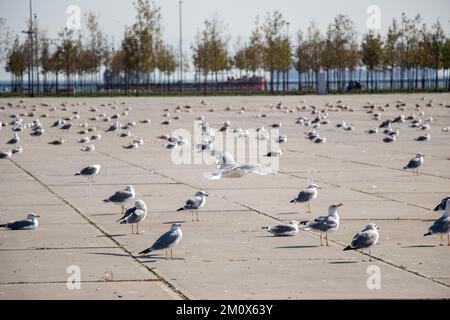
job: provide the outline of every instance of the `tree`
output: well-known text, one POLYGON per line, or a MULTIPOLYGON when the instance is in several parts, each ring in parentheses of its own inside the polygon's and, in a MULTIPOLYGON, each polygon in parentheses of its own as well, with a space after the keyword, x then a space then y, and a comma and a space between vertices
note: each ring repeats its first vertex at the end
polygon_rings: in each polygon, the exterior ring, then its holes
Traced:
POLYGON ((279 70, 280 65, 279 58, 280 43, 283 41, 281 33, 284 29, 286 22, 280 12, 276 11, 272 13, 273 14, 268 13, 264 24, 262 28, 264 35, 263 58, 264 65, 266 69, 270 72, 270 90, 272 94, 274 91, 274 75, 275 71, 279 70))
MULTIPOLYGON (((361 58, 362 62, 366 67, 371 79, 371 86, 373 89, 373 81, 374 77, 373 74, 376 69, 381 65, 382 59, 382 47, 383 43, 379 34, 375 35, 373 31, 369 31, 368 33, 364 35, 361 46, 361 58)), ((368 88, 369 76, 367 76, 366 83, 368 88)))
POLYGON ((12 85, 12 86, 16 92, 19 85, 21 91, 23 88, 23 75, 27 68, 28 62, 28 50, 25 45, 21 44, 17 35, 7 56, 7 61, 5 70, 13 75, 14 79, 12 85))
POLYGON ((389 26, 385 41, 384 40, 383 55, 383 65, 389 70, 390 76, 390 87, 392 91, 394 83, 394 73, 395 69, 399 64, 399 54, 398 50, 399 40, 401 36, 401 33, 398 26, 396 19, 393 19, 392 24, 389 26))
POLYGON ((442 52, 442 48, 445 41, 445 35, 440 23, 439 20, 434 24, 433 24, 430 36, 430 53, 432 60, 435 73, 435 87, 437 90, 438 86, 438 72, 442 65, 442 60, 441 56, 442 52))

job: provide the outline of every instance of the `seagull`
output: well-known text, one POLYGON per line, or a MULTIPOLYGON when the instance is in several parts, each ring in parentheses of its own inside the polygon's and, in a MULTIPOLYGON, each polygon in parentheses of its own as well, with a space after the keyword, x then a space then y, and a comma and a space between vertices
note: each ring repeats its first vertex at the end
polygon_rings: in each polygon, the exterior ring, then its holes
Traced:
POLYGON ((445 211, 447 207, 447 202, 450 198, 450 196, 448 197, 447 197, 443 199, 442 200, 435 208, 434 211, 445 211))
POLYGON ((0 159, 7 159, 11 158, 12 154, 12 152, 8 150, 9 151, 1 151, 0 149, 0 159))
POLYGON ((80 150, 84 152, 90 152, 95 151, 95 146, 91 144, 89 145, 83 146, 80 150))
POLYGON ((281 225, 275 226, 271 228, 265 227, 261 229, 266 230, 274 235, 274 236, 279 237, 290 236, 294 236, 298 233, 299 229, 298 226, 299 222, 294 220, 290 221, 289 221, 287 225, 281 225))
POLYGON ((440 218, 434 222, 432 226, 429 227, 428 232, 423 236, 430 236, 434 234, 440 234, 441 236, 441 241, 440 246, 443 246, 443 235, 447 233, 448 242, 447 246, 450 246, 450 200, 449 198, 446 202, 446 208, 444 213, 441 218, 440 218))
POLYGON ((432 137, 428 134, 424 134, 426 135, 422 135, 416 138, 415 140, 418 141, 429 141, 431 138, 432 137))
POLYGON ((320 232, 320 245, 323 246, 323 233, 325 233, 326 246, 329 246, 328 239, 328 233, 338 230, 339 226, 340 219, 337 211, 339 207, 341 207, 345 204, 341 203, 337 205, 333 205, 329 206, 328 211, 328 216, 323 216, 312 219, 314 220, 301 222, 306 227, 303 229, 308 231, 312 229, 320 232))
POLYGON ((36 213, 30 213, 29 215, 28 213, 26 220, 14 221, 12 221, 8 223, 0 225, 0 228, 4 228, 12 230, 36 230, 38 227, 38 222, 37 218, 41 217, 40 216, 35 214, 36 213))
POLYGON ((98 175, 100 172, 101 168, 102 167, 98 164, 90 166, 84 168, 80 171, 76 173, 75 172, 75 176, 85 176, 89 178, 87 179, 93 182, 94 182, 93 177, 94 175, 98 175))
POLYGON ((48 143, 48 144, 53 145, 60 145, 64 144, 64 139, 62 138, 58 138, 60 139, 57 139, 48 143))
POLYGON ((203 208, 206 203, 206 197, 208 197, 208 193, 207 195, 205 191, 198 191, 194 197, 187 199, 183 207, 177 210, 178 212, 181 211, 187 210, 191 211, 192 217, 192 221, 194 221, 194 209, 196 213, 196 219, 197 223, 199 221, 198 214, 198 209, 203 208))
POLYGON ((117 222, 120 222, 120 224, 131 224, 132 228, 132 234, 134 234, 134 230, 133 226, 135 223, 137 227, 137 231, 136 234, 138 235, 139 233, 138 228, 139 222, 143 221, 146 218, 147 214, 147 207, 144 201, 140 200, 137 200, 134 207, 127 210, 124 214, 117 222))
POLYGON ((371 223, 365 227, 362 231, 357 233, 354 237, 350 245, 343 249, 343 251, 355 250, 362 249, 369 249, 369 253, 370 261, 372 261, 371 250, 372 247, 377 244, 379 237, 378 228, 375 224, 371 223))
POLYGON ((300 192, 296 198, 291 201, 291 203, 306 203, 307 213, 311 212, 310 202, 316 199, 318 195, 318 193, 317 189, 321 189, 315 184, 310 184, 307 188, 301 191, 300 192))
POLYGON ((410 160, 408 164, 403 168, 404 170, 411 169, 413 170, 413 175, 415 175, 419 176, 419 172, 418 168, 423 165, 424 161, 424 155, 420 153, 418 153, 415 158, 410 160))
POLYGON ((127 202, 135 198, 135 191, 133 187, 134 186, 129 185, 122 191, 118 191, 107 199, 103 200, 106 203, 112 203, 118 205, 120 205, 122 209, 122 214, 124 214, 126 201, 127 202))
POLYGON ((10 145, 18 144, 20 141, 20 139, 17 132, 14 132, 14 137, 7 142, 7 144, 12 144, 10 145))
POLYGON ((274 150, 276 151, 272 151, 266 154, 265 156, 268 157, 278 157, 282 156, 282 150, 274 150))
POLYGON ((207 173, 203 176, 211 180, 218 180, 224 178, 240 178, 250 173, 264 176, 273 175, 274 171, 271 168, 261 164, 242 164, 236 163, 233 157, 228 153, 224 154, 220 152, 212 150, 210 155, 214 155, 219 162, 218 166, 219 170, 211 173, 207 173))
POLYGON ((139 255, 147 254, 154 251, 165 250, 166 252, 166 259, 168 259, 167 250, 170 249, 171 257, 173 261, 173 255, 172 248, 180 242, 182 238, 182 231, 179 224, 172 224, 169 231, 164 234, 149 248, 145 250, 140 252, 139 255))
POLYGON ((11 149, 12 154, 19 154, 23 152, 23 148, 19 146, 17 147, 12 150, 11 149))
POLYGON ((387 136, 383 138, 383 142, 387 143, 391 143, 396 141, 396 137, 395 135, 391 136, 387 135, 389 136, 387 136))

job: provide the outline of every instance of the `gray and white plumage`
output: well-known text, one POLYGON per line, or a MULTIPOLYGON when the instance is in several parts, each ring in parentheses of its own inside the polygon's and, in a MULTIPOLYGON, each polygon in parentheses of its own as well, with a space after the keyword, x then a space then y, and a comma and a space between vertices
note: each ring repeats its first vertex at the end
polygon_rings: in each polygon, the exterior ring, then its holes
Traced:
POLYGON ((99 174, 101 169, 101 165, 97 164, 95 165, 87 166, 75 174, 75 176, 92 176, 97 175, 99 174))
POLYGON ((183 207, 177 210, 177 211, 190 210, 196 210, 202 208, 206 203, 206 198, 208 195, 203 191, 198 191, 194 197, 187 199, 183 207))
POLYGON ((295 236, 298 232, 298 226, 299 222, 293 220, 288 222, 288 224, 284 225, 278 225, 270 228, 266 227, 261 228, 267 231, 278 237, 287 236, 295 236))
POLYGON ((309 202, 317 198, 318 194, 317 187, 318 189, 318 186, 314 184, 311 184, 305 189, 301 191, 300 192, 296 198, 291 201, 291 203, 302 203, 309 202))
POLYGON ((146 218, 147 214, 147 207, 144 201, 138 199, 135 203, 134 207, 131 208, 127 210, 124 214, 117 222, 119 222, 122 224, 136 224, 142 221, 146 218))
POLYGON ((320 216, 312 220, 301 224, 305 224, 305 230, 313 230, 322 232, 326 233, 329 232, 336 231, 339 227, 340 218, 337 211, 339 207, 343 206, 342 202, 341 204, 335 205, 331 205, 328 209, 328 216, 320 216))
POLYGON ((14 134, 13 138, 8 141, 7 144, 12 144, 10 145, 18 144, 20 141, 20 139, 17 132, 14 132, 14 134))
POLYGON ((36 230, 38 227, 38 222, 37 218, 41 216, 34 214, 36 213, 30 213, 25 220, 12 221, 8 223, 0 225, 0 228, 4 228, 12 230, 36 230))
POLYGON ((354 237, 350 245, 345 248, 344 247, 344 251, 352 250, 365 249, 371 248, 373 246, 377 244, 379 238, 378 227, 374 224, 368 224, 362 231, 357 233, 354 237))
POLYGON ((0 149, 0 159, 7 159, 11 158, 12 154, 12 152, 8 150, 9 151, 1 151, 0 149))
POLYGON ((182 237, 182 231, 180 227, 180 224, 172 224, 169 231, 168 231, 161 236, 152 246, 147 249, 140 252, 139 255, 146 254, 154 251, 165 250, 173 248, 175 246, 181 241, 182 237))
POLYGON ((429 236, 435 234, 449 234, 450 232, 450 216, 444 215, 443 216, 434 222, 432 226, 429 227, 428 232, 423 236, 429 236))
POLYGON ((408 164, 404 167, 404 170, 409 169, 416 169, 423 165, 424 160, 423 159, 424 155, 420 153, 418 153, 415 158, 410 160, 408 164))
POLYGON ((447 201, 450 200, 450 196, 448 197, 447 197, 441 200, 441 201, 434 209, 434 211, 445 211, 447 207, 447 201))
POLYGON ((108 198, 103 201, 106 203, 110 203, 121 204, 121 205, 130 200, 134 199, 135 195, 135 191, 133 187, 134 186, 128 186, 122 191, 118 191, 114 194, 108 198))
POLYGON ((220 152, 222 151, 211 150, 211 155, 215 157, 218 165, 219 170, 209 173, 207 173, 203 176, 211 180, 218 180, 224 178, 240 178, 250 173, 264 176, 271 175, 275 174, 272 168, 266 166, 261 164, 238 164, 231 155, 232 154, 220 152))

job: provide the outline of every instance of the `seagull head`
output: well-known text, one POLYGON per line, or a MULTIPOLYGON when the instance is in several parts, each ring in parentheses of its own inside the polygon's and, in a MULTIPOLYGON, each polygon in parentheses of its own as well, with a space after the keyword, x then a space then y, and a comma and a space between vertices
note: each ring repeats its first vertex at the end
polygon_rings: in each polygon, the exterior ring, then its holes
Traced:
POLYGON ((365 227, 363 231, 374 230, 378 230, 379 228, 376 224, 372 223, 369 224, 365 227))
POLYGON ((140 210, 144 210, 146 209, 146 205, 144 201, 142 200, 138 200, 136 201, 135 202, 135 207, 140 210))
POLYGON ((125 188, 125 191, 130 192, 134 192, 134 190, 133 186, 129 185, 125 188))
POLYGON ((175 231, 179 229, 181 226, 181 224, 172 224, 170 228, 171 231, 175 231))
POLYGON ((340 204, 334 205, 329 206, 328 211, 329 215, 332 215, 338 212, 336 211, 341 207, 345 205, 342 203, 338 203, 340 204))
POLYGON ((200 191, 196 193, 196 196, 203 197, 208 197, 209 195, 204 191, 200 191))
POLYGON ((425 157, 424 154, 420 153, 417 153, 416 156, 416 158, 421 158, 425 157))
POLYGON ((40 218, 40 216, 34 213, 30 213, 27 215, 27 219, 29 220, 33 220, 37 218, 40 218))
POLYGON ((299 223, 299 221, 293 220, 292 220, 287 223, 290 225, 297 226, 299 223))
POLYGON ((315 184, 310 184, 307 189, 320 189, 319 186, 318 186, 315 184))

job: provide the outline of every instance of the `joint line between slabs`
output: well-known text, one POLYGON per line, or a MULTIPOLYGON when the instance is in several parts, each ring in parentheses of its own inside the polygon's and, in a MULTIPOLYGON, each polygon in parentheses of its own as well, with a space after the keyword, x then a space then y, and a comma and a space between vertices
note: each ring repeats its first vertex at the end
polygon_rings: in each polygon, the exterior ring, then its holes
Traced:
POLYGON ((60 200, 70 207, 87 221, 91 225, 116 244, 119 249, 121 249, 130 256, 133 260, 146 269, 158 278, 162 282, 173 292, 184 300, 188 300, 187 296, 174 286, 167 280, 154 271, 135 256, 126 248, 94 222, 90 219, 73 205, 68 201, 58 194, 51 188, 27 170, 13 160, 12 159, 8 159, 12 163, 31 177, 37 182, 43 186, 52 194, 60 200))

